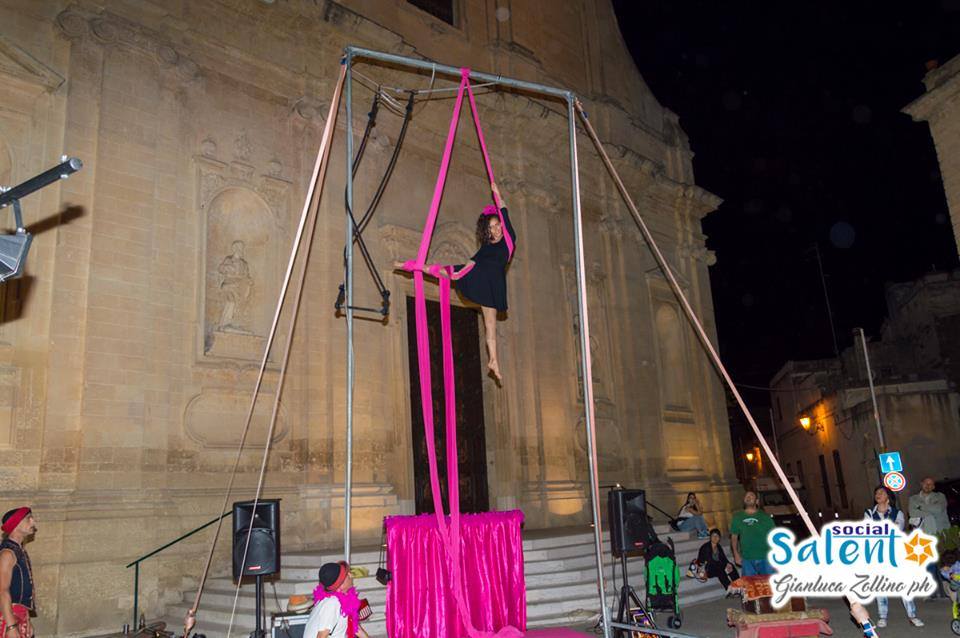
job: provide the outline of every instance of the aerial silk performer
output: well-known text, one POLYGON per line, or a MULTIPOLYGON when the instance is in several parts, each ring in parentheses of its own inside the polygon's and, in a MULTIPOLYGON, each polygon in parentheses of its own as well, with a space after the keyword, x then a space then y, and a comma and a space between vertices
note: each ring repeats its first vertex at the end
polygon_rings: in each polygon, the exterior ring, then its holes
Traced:
POLYGON ((417 346, 421 404, 435 517, 389 517, 385 522, 390 567, 395 576, 388 586, 387 611, 388 634, 405 638, 449 638, 466 635, 472 638, 519 638, 526 624, 525 590, 521 533, 522 512, 485 512, 460 518, 456 404, 450 305, 452 282, 457 282, 463 295, 481 306, 490 356, 489 371, 500 379, 495 336, 496 312, 506 310, 506 267, 513 254, 515 235, 494 178, 469 80, 469 70, 464 68, 435 188, 416 259, 395 265, 414 274, 417 346), (468 98, 495 205, 485 208, 476 223, 480 250, 464 265, 426 264, 449 167, 463 98, 468 98), (436 451, 430 355, 424 283, 426 274, 437 278, 439 284, 442 343, 446 464, 450 517, 444 515, 436 451))

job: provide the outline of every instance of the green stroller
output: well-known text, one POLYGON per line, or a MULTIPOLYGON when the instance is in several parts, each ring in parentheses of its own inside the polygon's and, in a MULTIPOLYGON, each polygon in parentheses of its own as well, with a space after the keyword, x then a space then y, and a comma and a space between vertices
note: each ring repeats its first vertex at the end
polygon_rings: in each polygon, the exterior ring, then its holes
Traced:
POLYGON ((680 578, 673 541, 669 537, 667 543, 659 542, 651 544, 645 553, 646 585, 646 607, 649 612, 664 612, 672 614, 667 618, 667 626, 678 630, 682 624, 682 616, 679 605, 679 595, 678 590, 680 578))

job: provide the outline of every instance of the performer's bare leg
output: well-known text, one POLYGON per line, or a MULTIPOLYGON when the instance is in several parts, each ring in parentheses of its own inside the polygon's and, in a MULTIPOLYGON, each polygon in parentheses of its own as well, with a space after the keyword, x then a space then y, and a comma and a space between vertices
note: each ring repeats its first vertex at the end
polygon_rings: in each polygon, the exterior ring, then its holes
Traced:
POLYGON ((484 323, 485 333, 485 338, 488 351, 488 368, 498 381, 502 382, 499 366, 497 351, 496 324, 497 318, 497 310, 491 307, 481 306, 484 323))

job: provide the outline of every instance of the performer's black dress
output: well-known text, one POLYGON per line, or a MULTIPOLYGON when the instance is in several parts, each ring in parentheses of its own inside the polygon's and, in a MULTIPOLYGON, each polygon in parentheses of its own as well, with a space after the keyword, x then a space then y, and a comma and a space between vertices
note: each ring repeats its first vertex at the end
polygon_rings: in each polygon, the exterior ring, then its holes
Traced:
MULTIPOLYGON (((507 311, 506 267, 510 257, 506 239, 502 238, 499 242, 484 244, 472 258, 475 264, 456 284, 458 291, 469 300, 482 306, 491 307, 501 312, 507 311)), ((503 217, 504 232, 509 234, 516 248, 517 239, 506 208, 501 209, 503 217)), ((459 270, 464 265, 457 265, 455 269, 459 270)))

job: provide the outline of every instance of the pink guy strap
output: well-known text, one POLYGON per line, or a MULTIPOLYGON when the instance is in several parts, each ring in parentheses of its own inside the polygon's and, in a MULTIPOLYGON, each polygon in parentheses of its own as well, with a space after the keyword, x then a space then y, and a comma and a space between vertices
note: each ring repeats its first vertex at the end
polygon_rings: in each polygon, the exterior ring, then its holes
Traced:
MULTIPOLYGON (((493 173, 469 80, 470 70, 464 67, 438 175, 416 260, 405 262, 404 267, 413 272, 415 285, 415 313, 421 404, 428 457, 431 489, 438 529, 449 559, 451 586, 461 621, 471 638, 486 638, 494 635, 504 638, 518 637, 522 635, 517 628, 508 626, 493 634, 477 630, 472 623, 467 600, 463 587, 460 524, 459 487, 456 428, 456 404, 450 309, 451 277, 455 276, 451 266, 425 265, 442 198, 455 140, 464 94, 468 95, 476 131, 489 178, 493 183, 493 173), (436 276, 442 267, 449 277, 439 277, 444 391, 445 436, 450 520, 449 530, 445 521, 435 447, 430 352, 424 284, 424 270, 436 276)), ((511 257, 513 252, 513 243, 508 232, 503 232, 511 257)), ((496 212, 504 224, 499 202, 496 201, 496 212)))

